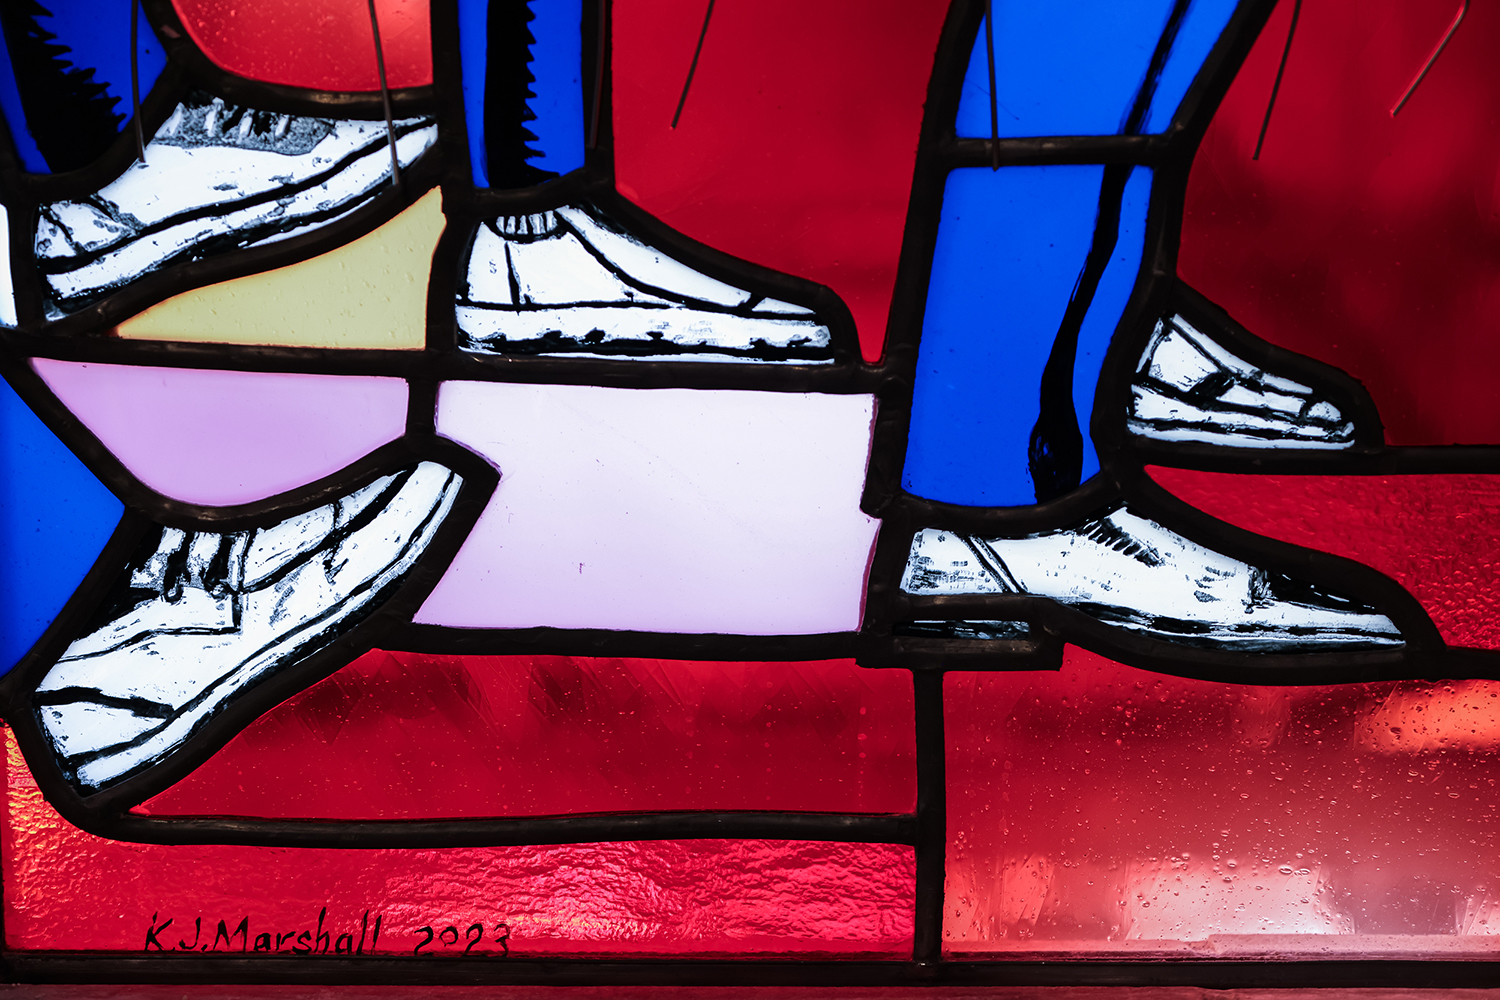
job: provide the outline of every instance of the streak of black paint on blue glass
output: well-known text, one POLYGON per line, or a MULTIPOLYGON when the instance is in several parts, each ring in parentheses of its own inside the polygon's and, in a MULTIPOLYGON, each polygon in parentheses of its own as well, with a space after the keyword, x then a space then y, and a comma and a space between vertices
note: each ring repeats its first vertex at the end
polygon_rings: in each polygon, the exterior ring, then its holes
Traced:
POLYGON ((1193 0, 1181 22, 1166 63, 1161 72, 1152 102, 1141 129, 1142 133, 1160 133, 1168 127, 1186 93, 1213 47, 1223 32, 1236 6, 1235 0, 1193 0))
MULTIPOLYGON (((528 144, 528 163, 541 170, 560 175, 583 166, 585 142, 582 76, 582 0, 530 0, 529 7, 534 18, 528 26, 535 40, 528 47, 533 82, 524 103, 534 117, 527 126, 536 139, 528 144)), ((491 174, 484 131, 488 46, 489 0, 459 0, 459 38, 464 106, 474 184, 479 187, 491 187, 491 174)))
MULTIPOLYGON (((1120 134, 1173 6, 1172 0, 1142 0, 1130 4, 1116 0, 1073 0, 1067 3, 1037 3, 1032 0, 995 0, 993 7, 1000 137, 1120 134)), ((1180 25, 1142 129, 1145 134, 1164 130, 1236 6, 1235 0, 1194 0, 1180 25)), ((967 67, 956 122, 958 136, 988 139, 990 132, 989 66, 984 46, 975 44, 967 67)))
POLYGON ((1038 388, 1060 323, 1091 245, 1104 167, 1096 165, 957 169, 947 177, 919 350, 903 489, 931 500, 978 506, 1015 506, 1034 503, 1035 494, 1028 464, 1029 440, 1040 411, 1038 388))
POLYGON ((8 672, 44 632, 95 562, 123 514, 123 506, 41 421, 7 384, 0 380, 0 673, 8 672))
MULTIPOLYGON (((1098 213, 1102 165, 956 169, 948 176, 920 344, 903 489, 931 500, 974 506, 1022 506, 1036 502, 1028 458, 1030 437, 1041 410, 1038 389, 1059 325, 1090 249, 1098 213)), ((1142 266, 1152 171, 1137 167, 1127 181, 1121 207, 1119 237, 1081 328, 1073 380, 1074 404, 1084 441, 1082 479, 1099 472, 1098 457, 1087 432, 1104 357, 1142 266)))
MULTIPOLYGON (((131 0, 50 0, 36 17, 36 25, 56 38, 54 43, 68 50, 59 57, 81 72, 92 71, 92 81, 104 85, 106 95, 120 112, 115 125, 116 133, 129 125, 132 102, 130 36, 131 0)), ((0 33, 0 106, 22 166, 31 173, 48 173, 53 171, 32 133, 32 123, 28 123, 6 38, 0 33)), ((142 11, 137 16, 137 56, 140 90, 147 93, 166 66, 164 49, 142 11)))

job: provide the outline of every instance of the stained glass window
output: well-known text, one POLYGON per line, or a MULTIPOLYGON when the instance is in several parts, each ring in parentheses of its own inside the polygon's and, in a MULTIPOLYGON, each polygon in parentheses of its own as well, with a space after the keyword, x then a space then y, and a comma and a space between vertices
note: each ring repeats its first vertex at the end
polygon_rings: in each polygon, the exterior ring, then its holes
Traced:
POLYGON ((1494 609, 1500 475, 1491 338, 1499 217, 1488 57, 1500 13, 1389 0, 886 1, 464 0, 234 4, 216 0, 23 0, 0 8, 0 710, 4 717, 4 965, 15 980, 999 983, 1480 983, 1491 973, 1500 924, 1495 828, 1500 670, 1494 609))

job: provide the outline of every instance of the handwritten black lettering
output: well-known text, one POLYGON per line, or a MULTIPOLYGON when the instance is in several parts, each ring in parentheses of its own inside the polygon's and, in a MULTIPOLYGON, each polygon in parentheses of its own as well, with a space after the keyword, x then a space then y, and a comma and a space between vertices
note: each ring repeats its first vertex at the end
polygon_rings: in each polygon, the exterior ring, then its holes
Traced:
POLYGON ((146 938, 143 950, 149 951, 153 945, 159 951, 166 951, 157 936, 173 924, 175 918, 170 918, 159 926, 155 926, 158 918, 158 913, 153 913, 150 924, 146 933, 146 938))
POLYGON ((496 933, 495 942, 501 944, 503 950, 502 955, 508 957, 509 954, 508 941, 510 934, 510 929, 507 922, 502 921, 496 925, 496 933))
POLYGON ((325 905, 320 912, 318 918, 317 930, 313 948, 314 952, 326 954, 328 952, 330 943, 330 933, 323 931, 323 924, 327 914, 327 908, 325 905))
MULTIPOLYGON (((254 931, 251 915, 242 915, 237 922, 212 914, 194 917, 192 941, 181 938, 172 946, 167 946, 165 934, 177 923, 173 917, 162 919, 160 910, 153 912, 146 928, 142 951, 218 952, 233 953, 238 937, 239 953, 290 953, 298 955, 378 955, 384 916, 369 909, 330 916, 330 907, 325 905, 302 928, 284 931, 254 931), (210 940, 204 940, 203 929, 206 921, 210 929, 210 940), (357 912, 358 934, 354 930, 357 912)), ((411 950, 414 957, 509 956, 510 925, 505 920, 490 925, 470 914, 451 921, 435 920, 411 932, 420 939, 411 950), (486 926, 493 926, 493 944, 486 944, 486 926)))
POLYGON ((177 950, 196 950, 201 933, 201 927, 202 919, 201 916, 195 920, 195 927, 196 929, 194 942, 190 945, 183 941, 179 941, 177 950))
POLYGON ((226 921, 218 920, 217 930, 210 950, 217 951, 220 938, 224 940, 226 950, 232 949, 232 937, 239 934, 242 938, 241 952, 248 950, 249 927, 249 919, 246 915, 231 934, 227 927, 226 921))

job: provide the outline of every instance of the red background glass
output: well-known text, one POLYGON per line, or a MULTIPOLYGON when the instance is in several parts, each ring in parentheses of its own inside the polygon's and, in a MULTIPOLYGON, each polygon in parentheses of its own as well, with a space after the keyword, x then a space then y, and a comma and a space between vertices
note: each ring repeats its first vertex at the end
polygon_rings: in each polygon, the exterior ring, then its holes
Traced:
POLYGON ((1178 267, 1180 275, 1262 338, 1340 367, 1365 383, 1380 410, 1389 443, 1400 445, 1493 444, 1500 442, 1500 339, 1495 318, 1500 311, 1500 130, 1500 78, 1492 66, 1500 34, 1500 7, 1475 3, 1421 85, 1395 119, 1389 113, 1453 19, 1459 4, 1382 0, 1325 0, 1304 4, 1260 159, 1251 159, 1287 34, 1293 1, 1281 1, 1215 116, 1191 171, 1178 267))
POLYGON ((915 806, 914 721, 910 675, 903 671, 865 671, 850 661, 734 663, 549 656, 445 656, 376 650, 262 716, 195 772, 136 811, 159 815, 224 815, 340 819, 408 819, 632 811, 765 809, 835 812, 908 813, 915 806))

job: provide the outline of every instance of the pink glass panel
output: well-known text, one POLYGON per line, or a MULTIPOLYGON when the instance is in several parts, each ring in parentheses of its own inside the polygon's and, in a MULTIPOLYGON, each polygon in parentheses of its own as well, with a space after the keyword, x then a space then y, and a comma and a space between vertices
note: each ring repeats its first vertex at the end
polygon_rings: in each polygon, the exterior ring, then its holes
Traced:
POLYGON ((447 382, 439 390, 437 431, 485 456, 500 469, 502 482, 447 574, 415 617, 418 622, 465 627, 552 627, 748 634, 804 634, 858 629, 866 574, 878 523, 859 509, 871 434, 874 398, 856 395, 447 382))
POLYGON ((1500 113, 1500 74, 1494 73, 1494 53, 1500 42, 1500 6, 1475 3, 1399 115, 1389 113, 1451 24, 1460 3, 1401 0, 1326 0, 1304 4, 1260 157, 1252 160, 1290 25, 1294 0, 1281 0, 1218 110, 1196 156, 1187 191, 1178 268, 1181 276, 1261 337, 1339 367, 1363 381, 1379 407, 1388 442, 1401 445, 1500 444, 1500 408, 1495 405, 1494 374, 1500 366, 1500 339, 1492 335, 1498 299, 1494 263, 1500 252, 1500 133, 1493 124, 1500 113))
MULTIPOLYGON (((252 79, 293 86, 338 91, 372 91, 381 88, 367 0, 258 0, 254 4, 233 0, 172 0, 187 31, 208 58, 227 71, 252 79)), ((388 83, 395 88, 431 85, 433 78, 428 0, 375 0, 388 83)))
POLYGON ((1216 517, 1255 532, 1363 562, 1398 580, 1422 603, 1449 644, 1500 649, 1500 621, 1495 614, 1493 596, 1500 585, 1500 476, 1463 474, 1387 476, 1300 476, 1234 475, 1151 467, 1150 474, 1171 492, 1216 517))
POLYGON ((254 952, 260 935, 287 954, 355 950, 365 933, 363 952, 412 957, 432 927, 432 941, 421 954, 457 959, 469 944, 472 924, 482 923, 484 934, 469 956, 502 957, 495 928, 504 922, 510 956, 617 955, 903 957, 911 948, 914 862, 910 847, 779 841, 670 841, 520 848, 336 850, 127 844, 97 838, 71 827, 42 799, 8 733, 8 778, 3 833, 6 946, 13 949, 142 951, 152 928, 162 948, 254 952), (219 920, 232 935, 244 919, 247 933, 226 944, 217 935, 219 920), (371 933, 380 918, 379 943, 371 933))
POLYGON ((915 802, 912 689, 909 673, 858 669, 851 661, 732 663, 547 656, 445 656, 376 650, 262 717, 200 768, 138 810, 157 815, 218 815, 342 819, 408 819, 629 811, 747 809, 909 813, 915 802))
POLYGON ((389 378, 224 371, 79 363, 37 358, 31 364, 68 409, 146 486, 175 499, 207 505, 230 505, 260 500, 327 476, 404 433, 408 391, 404 380, 389 378))
POLYGON ((705 14, 702 0, 637 0, 612 7, 615 156, 619 191, 681 231, 727 253, 829 285, 848 304, 856 320, 864 356, 873 361, 881 354, 908 203, 922 108, 948 0, 844 0, 815 4, 786 0, 716 5, 681 118, 671 127, 705 14))
POLYGON ((1278 688, 1217 684, 1136 670, 1070 647, 1061 672, 955 673, 945 677, 949 794, 945 948, 952 954, 1159 952, 1200 956, 1275 955, 1286 957, 1401 953, 1494 955, 1500 948, 1500 870, 1495 824, 1500 800, 1500 682, 1412 682, 1278 688))

